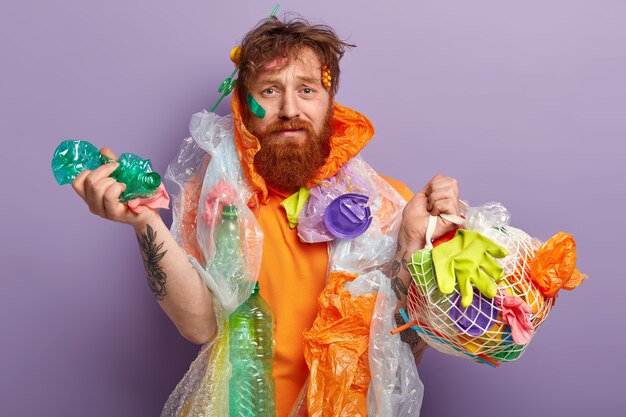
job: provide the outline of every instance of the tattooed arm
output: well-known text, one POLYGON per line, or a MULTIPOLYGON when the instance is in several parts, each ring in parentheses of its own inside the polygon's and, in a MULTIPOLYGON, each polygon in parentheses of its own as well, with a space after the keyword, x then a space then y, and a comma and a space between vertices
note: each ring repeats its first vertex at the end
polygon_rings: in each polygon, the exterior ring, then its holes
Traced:
POLYGON ((169 230, 156 212, 147 221, 134 225, 145 269, 148 285, 162 308, 184 337, 195 343, 202 344, 208 342, 214 335, 216 328, 216 321, 214 313, 212 295, 189 261, 186 254, 174 239, 169 230))
MULTIPOLYGON (((109 177, 118 164, 110 162, 92 171, 86 170, 79 174, 72 184, 73 188, 89 207, 92 213, 109 220, 133 225, 137 236, 149 286, 162 308, 183 336, 194 343, 207 343, 213 336, 216 329, 216 321, 214 312, 212 295, 188 260, 187 256, 176 242, 157 211, 144 207, 139 214, 130 211, 127 206, 119 202, 119 196, 126 186, 109 177)), ((105 147, 101 152, 114 159, 116 157, 105 147)))
MULTIPOLYGON (((404 320, 399 312, 399 308, 404 308, 406 312, 408 290, 411 278, 407 266, 407 252, 399 242, 397 252, 392 262, 391 271, 391 286, 398 300, 398 310, 395 314, 395 320, 398 326, 405 324, 404 320)), ((416 367, 421 361, 422 357, 427 345, 420 337, 414 329, 408 329, 400 332, 401 340, 408 344, 414 356, 416 367)))
MULTIPOLYGON (((440 175, 435 175, 421 191, 415 194, 405 207, 398 239, 398 249, 393 261, 391 269, 391 284, 398 300, 398 308, 406 308, 409 284, 411 280, 410 273, 407 267, 407 262, 415 251, 422 249, 425 245, 425 234, 429 216, 444 213, 459 214, 459 195, 457 181, 453 178, 440 175)), ((408 343, 414 355, 416 364, 420 363, 426 344, 412 328, 401 333, 402 340, 408 343)), ((435 238, 440 236, 455 228, 455 226, 439 218, 434 235, 435 238)), ((398 312, 395 317, 399 325, 404 324, 401 316, 398 312)))

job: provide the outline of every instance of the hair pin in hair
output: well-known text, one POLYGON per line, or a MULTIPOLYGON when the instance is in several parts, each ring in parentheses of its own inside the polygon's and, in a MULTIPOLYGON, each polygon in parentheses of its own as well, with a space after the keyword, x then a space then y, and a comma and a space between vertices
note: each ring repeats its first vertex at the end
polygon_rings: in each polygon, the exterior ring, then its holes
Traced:
POLYGON ((322 66, 322 84, 328 89, 330 89, 332 85, 332 81, 331 70, 326 65, 322 66))
MULTIPOLYGON (((224 98, 230 94, 233 90, 237 80, 238 79, 234 78, 237 74, 241 56, 241 46, 235 46, 230 53, 230 57, 231 61, 235 64, 235 68, 231 74, 223 81, 218 89, 218 93, 221 93, 221 95, 217 101, 213 106, 210 111, 214 112, 224 98)), ((268 21, 273 18, 276 14, 281 4, 277 3, 268 18, 268 21)))

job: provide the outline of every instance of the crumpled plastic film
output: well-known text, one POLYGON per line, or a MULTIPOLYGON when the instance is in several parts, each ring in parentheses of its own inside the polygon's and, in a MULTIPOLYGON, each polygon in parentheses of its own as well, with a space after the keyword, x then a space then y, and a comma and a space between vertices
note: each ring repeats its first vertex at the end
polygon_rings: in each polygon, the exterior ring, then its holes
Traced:
POLYGON ((367 405, 369 416, 384 417, 419 417, 423 398, 424 387, 419 377, 412 353, 408 345, 402 341, 399 334, 392 335, 391 331, 396 327, 394 317, 397 301, 388 278, 379 271, 373 271, 357 278, 354 282, 361 280, 374 283, 378 290, 370 327, 369 361, 372 377, 368 392, 367 405))
POLYGON ((228 332, 227 323, 223 323, 218 330, 218 334, 209 343, 205 344, 185 375, 170 395, 161 413, 161 417, 228 417, 228 384, 222 382, 230 380, 231 368, 228 356, 228 332))
POLYGON ((496 228, 508 226, 510 222, 510 214, 506 208, 501 203, 492 201, 477 207, 467 207, 465 215, 466 221, 466 229, 482 233, 491 228, 496 228))
POLYGON ((542 292, 547 297, 555 297, 560 289, 563 288, 570 290, 581 284, 586 277, 578 272, 575 276, 576 268, 576 244, 572 235, 561 232, 552 237, 541 246, 538 250, 531 266, 531 276, 534 282, 538 285, 542 292), (572 276, 574 276, 574 281, 570 283, 572 276))
MULTIPOLYGON (((366 177, 359 170, 358 165, 353 158, 345 164, 336 176, 323 181, 318 185, 309 190, 310 195, 298 218, 298 235, 303 242, 312 243, 335 240, 335 236, 328 230, 324 223, 324 213, 331 202, 336 198, 344 194, 351 193, 361 194, 371 198, 370 193, 373 188, 366 177)), ((371 200, 369 204, 371 207, 371 200)))
POLYGON ((203 111, 193 115, 190 124, 191 139, 186 139, 177 156, 169 166, 166 174, 169 179, 178 185, 182 195, 176 195, 172 232, 183 248, 188 249, 190 260, 219 303, 228 311, 232 311, 247 299, 252 290, 260 268, 262 252, 262 231, 248 204, 253 194, 244 176, 237 154, 233 139, 233 124, 231 116, 222 117, 213 113, 203 111), (214 236, 210 232, 215 230, 221 217, 221 209, 224 204, 235 204, 237 208, 242 240, 242 254, 245 261, 244 272, 245 278, 236 286, 225 285, 226 279, 214 266, 215 248, 214 236))
POLYGON ((177 242, 189 256, 194 256, 200 263, 204 262, 204 258, 201 252, 196 231, 196 223, 200 192, 207 165, 210 159, 210 155, 200 148, 192 137, 184 139, 175 158, 169 165, 166 171, 164 179, 168 184, 167 188, 170 192, 170 196, 172 203, 172 214, 173 218, 171 232, 177 242))
POLYGON ((370 320, 377 294, 365 294, 354 298, 344 287, 345 283, 354 279, 356 275, 336 272, 329 274, 327 285, 319 297, 319 305, 318 314, 310 330, 304 332, 304 355, 310 370, 310 380, 307 397, 309 417, 366 417, 367 391, 370 379, 368 355, 369 331, 370 320))
POLYGON ((368 229, 361 235, 353 239, 339 239, 334 241, 330 248, 330 256, 334 261, 333 270, 350 272, 365 271, 376 268, 380 269, 393 258, 397 249, 397 238, 402 218, 402 212, 406 202, 395 189, 373 171, 371 167, 360 158, 353 158, 350 162, 350 168, 354 175, 359 175, 365 178, 373 178, 373 185, 372 190, 369 194, 370 199, 369 203, 373 219, 368 229))

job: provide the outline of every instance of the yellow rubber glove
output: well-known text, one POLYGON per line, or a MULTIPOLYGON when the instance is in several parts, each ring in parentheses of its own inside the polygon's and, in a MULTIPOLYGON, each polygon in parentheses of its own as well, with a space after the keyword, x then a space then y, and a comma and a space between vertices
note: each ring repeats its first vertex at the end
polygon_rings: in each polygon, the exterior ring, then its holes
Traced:
POLYGON ((457 231, 456 235, 453 239, 438 246, 432 250, 432 257, 438 286, 440 291, 445 294, 453 293, 457 280, 459 287, 462 307, 467 307, 471 304, 473 297, 472 283, 484 295, 489 298, 493 298, 496 294, 497 288, 496 284, 504 275, 503 268, 492 258, 504 258, 508 253, 505 249, 479 233, 462 229, 457 231))

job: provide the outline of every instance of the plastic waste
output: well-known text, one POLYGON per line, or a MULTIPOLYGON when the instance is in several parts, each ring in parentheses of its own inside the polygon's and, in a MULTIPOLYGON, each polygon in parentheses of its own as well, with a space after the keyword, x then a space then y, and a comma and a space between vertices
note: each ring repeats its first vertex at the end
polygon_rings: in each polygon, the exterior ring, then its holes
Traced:
POLYGON ((493 258, 504 258, 508 251, 477 232, 466 230, 458 230, 454 239, 440 245, 432 250, 432 254, 436 278, 440 291, 445 294, 452 294, 457 282, 461 296, 461 307, 469 307, 473 297, 473 290, 472 283, 483 294, 489 298, 493 298, 497 290, 496 282, 504 276, 503 268, 493 258))
POLYGON ((586 276, 577 272, 575 267, 576 263, 576 244, 572 235, 564 232, 560 232, 553 236, 539 248, 531 265, 531 277, 546 297, 555 297, 561 288, 571 290, 582 283, 586 276))
POLYGON ((238 210, 237 206, 231 205, 226 205, 222 207, 221 220, 215 232, 216 252, 212 267, 219 273, 215 276, 221 276, 223 280, 220 285, 226 286, 230 291, 235 291, 244 274, 243 270, 244 266, 244 262, 242 252, 241 232, 238 215, 238 210))
POLYGON ((304 333, 304 355, 310 370, 310 376, 308 390, 308 411, 310 417, 332 417, 336 416, 367 417, 367 393, 370 377, 368 350, 369 340, 369 326, 377 294, 368 293, 353 297, 350 291, 344 288, 344 284, 355 279, 357 275, 340 272, 330 272, 328 279, 328 283, 320 295, 318 314, 311 328, 304 333))
MULTIPOLYGON (((114 161, 109 157, 102 155, 94 145, 87 141, 77 140, 65 140, 56 149, 52 159, 52 169, 58 185, 69 184, 85 169, 93 170, 102 165, 114 161)), ((150 161, 131 153, 123 153, 118 160, 119 165, 110 176, 119 182, 126 184, 126 189, 120 194, 120 202, 127 202, 135 198, 143 198, 152 196, 161 185, 161 178, 159 174, 153 171, 150 161)))
POLYGON ((272 360, 273 356, 272 331, 273 324, 271 312, 268 305, 259 294, 259 287, 258 282, 254 288, 252 295, 229 316, 230 346, 229 356, 232 367, 232 375, 229 385, 229 417, 275 417, 275 386, 272 374, 272 360))

